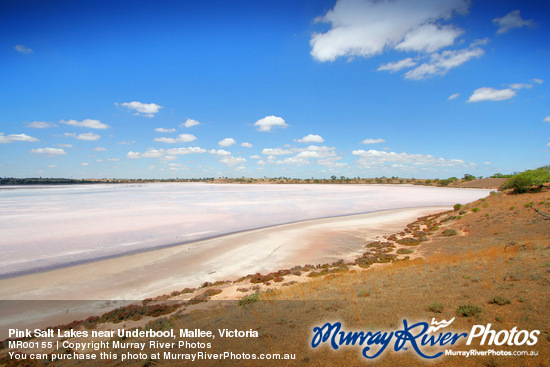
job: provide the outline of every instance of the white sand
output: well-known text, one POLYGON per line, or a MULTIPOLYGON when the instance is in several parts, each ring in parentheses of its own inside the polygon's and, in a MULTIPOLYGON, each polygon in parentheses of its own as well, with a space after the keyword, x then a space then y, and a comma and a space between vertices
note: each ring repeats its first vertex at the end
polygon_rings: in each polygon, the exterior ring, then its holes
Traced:
POLYGON ((188 287, 196 287, 206 281, 233 280, 241 276, 258 272, 265 273, 298 265, 332 262, 341 258, 351 260, 361 253, 364 245, 379 236, 400 231, 418 217, 450 209, 446 206, 399 209, 363 214, 307 221, 236 233, 183 245, 126 256, 8 279, 0 280, 0 300, 63 300, 63 302, 40 302, 24 303, 3 301, 0 305, 0 326, 4 329, 10 325, 22 328, 24 324, 34 324, 45 319, 54 320, 58 323, 65 323, 94 314, 99 314, 114 306, 112 300, 137 300, 168 293, 188 287), (95 300, 92 306, 69 302, 71 300, 95 300), (31 314, 38 308, 40 315, 31 314))

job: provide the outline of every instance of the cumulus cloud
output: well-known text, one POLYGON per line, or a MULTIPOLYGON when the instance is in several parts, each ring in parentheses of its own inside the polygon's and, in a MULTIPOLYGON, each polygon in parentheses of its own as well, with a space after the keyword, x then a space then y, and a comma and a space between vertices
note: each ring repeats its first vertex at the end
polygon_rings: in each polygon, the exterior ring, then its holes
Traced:
POLYGON ((498 27, 497 34, 502 34, 507 32, 514 28, 531 27, 535 25, 535 22, 532 20, 526 20, 522 19, 520 14, 520 10, 514 10, 504 16, 500 18, 495 18, 492 20, 498 27))
POLYGON ((25 134, 14 134, 4 135, 4 133, 0 133, 0 144, 3 144, 15 142, 35 142, 40 140, 38 139, 33 137, 25 134))
POLYGON ((478 47, 468 48, 457 50, 446 50, 440 53, 434 53, 430 56, 430 60, 409 71, 404 74, 404 78, 414 80, 422 80, 437 75, 444 75, 451 69, 457 67, 474 58, 482 56, 484 54, 484 50, 478 47))
POLYGON ((89 119, 85 119, 81 121, 72 120, 66 121, 60 121, 61 124, 64 124, 73 126, 89 128, 96 129, 106 129, 110 127, 109 125, 102 123, 98 120, 89 119))
POLYGON ((229 156, 224 156, 219 160, 220 162, 229 166, 232 166, 243 163, 247 161, 245 158, 239 157, 235 157, 231 155, 229 156))
POLYGON ((25 123, 29 128, 36 128, 40 129, 47 128, 56 127, 57 125, 53 124, 55 123, 40 121, 35 121, 31 122, 25 123))
POLYGON ((92 149, 95 151, 107 151, 107 149, 103 147, 96 147, 92 149))
POLYGON ((382 65, 376 70, 381 71, 385 71, 396 72, 406 68, 409 68, 414 66, 418 63, 415 61, 410 57, 408 58, 394 62, 390 62, 382 65))
POLYGON ((251 148, 254 146, 252 144, 247 142, 244 142, 240 144, 242 147, 251 148))
POLYGON ((452 100, 457 98, 460 94, 459 93, 455 93, 451 95, 448 97, 448 100, 452 100))
POLYGON ((74 146, 71 144, 56 144, 57 147, 64 148, 71 148, 74 146))
POLYGON ((129 151, 127 154, 127 158, 134 159, 140 158, 141 156, 142 155, 138 152, 129 151))
POLYGON ((458 159, 451 159, 439 158, 429 155, 402 153, 390 152, 374 150, 354 150, 351 154, 358 157, 357 163, 365 168, 374 168, 386 165, 398 166, 402 168, 409 166, 416 167, 420 166, 437 167, 453 167, 466 165, 465 161, 458 159))
POLYGON ((310 134, 304 137, 302 138, 294 141, 305 143, 323 143, 325 140, 319 135, 310 134))
POLYGON ((385 142, 385 140, 381 138, 377 139, 366 139, 361 142, 364 144, 374 144, 381 143, 385 142))
POLYGON ((545 122, 550 122, 550 116, 548 116, 542 120, 545 122))
POLYGON ((154 103, 144 103, 136 101, 120 103, 115 103, 115 105, 119 105, 126 108, 131 111, 135 111, 134 115, 141 115, 149 117, 153 117, 157 113, 159 112, 162 106, 158 105, 154 103))
POLYGON ((89 163, 85 162, 80 163, 81 166, 89 166, 89 163))
POLYGON ((493 101, 498 101, 510 99, 516 95, 516 91, 508 88, 499 90, 489 87, 483 87, 475 90, 468 100, 467 102, 493 101))
POLYGON ((156 132, 165 133, 172 133, 176 131, 176 129, 174 128, 166 129, 168 128, 156 128, 155 130, 156 132))
MULTIPOLYGON (((309 164, 311 159, 317 160, 317 163, 323 165, 334 165, 335 161, 341 159, 335 152, 335 148, 333 147, 309 145, 309 147, 303 148, 290 147, 286 149, 278 148, 267 148, 262 151, 262 154, 267 155, 266 161, 262 160, 262 165, 269 163, 269 164, 284 165, 294 165, 299 166, 309 164), (293 155, 293 156, 282 159, 278 159, 278 156, 285 155, 293 155)), ((252 156, 256 159, 261 157, 256 156, 252 156)))
POLYGON ((225 138, 218 142, 218 146, 219 145, 223 147, 232 146, 230 145, 236 144, 236 140, 232 138, 225 138))
POLYGON ((50 156, 54 156, 65 155, 66 153, 63 149, 59 148, 38 148, 36 149, 32 149, 30 152, 34 154, 42 154, 50 156))
POLYGON ((24 46, 25 45, 19 44, 14 47, 14 49, 18 52, 24 54, 29 54, 33 53, 33 50, 24 46))
POLYGON ((212 149, 208 152, 211 154, 217 155, 220 156, 228 156, 232 154, 228 151, 220 149, 221 150, 212 149))
POLYGON ((395 46, 396 50, 422 52, 433 52, 445 47, 452 45, 457 37, 464 33, 464 31, 458 28, 451 26, 439 26, 432 24, 425 24, 419 26, 406 34, 404 40, 395 46))
POLYGON ((78 140, 90 141, 94 141, 100 139, 100 135, 95 134, 90 132, 86 133, 77 134, 73 133, 66 133, 63 135, 70 137, 76 138, 78 140))
POLYGON ((180 134, 177 138, 173 138, 163 137, 155 138, 154 141, 160 142, 174 144, 172 143, 191 142, 197 139, 194 135, 190 134, 180 134))
POLYGON ((541 84, 545 81, 544 80, 537 78, 535 78, 531 80, 533 83, 539 84, 541 84))
POLYGON ((192 119, 188 119, 183 123, 179 125, 182 127, 184 127, 189 128, 193 126, 200 125, 200 122, 192 119))
POLYGON ((333 61, 339 57, 351 57, 355 56, 368 57, 381 53, 386 49, 412 50, 432 52, 444 47, 452 45, 456 38, 464 31, 451 25, 442 24, 442 20, 448 20, 455 14, 464 14, 468 12, 469 0, 442 0, 438 1, 420 0, 412 2, 407 0, 382 0, 378 1, 370 0, 338 0, 334 7, 316 21, 330 24, 330 29, 324 33, 314 33, 310 41, 312 56, 319 61, 333 61))
POLYGON ((202 148, 198 147, 182 147, 178 148, 172 148, 165 151, 169 155, 178 155, 197 154, 201 154, 206 152, 206 150, 202 148))
POLYGON ((292 150, 277 148, 265 148, 262 150, 262 154, 267 155, 286 155, 293 154, 293 152, 292 150))
POLYGON ((272 115, 263 118, 257 121, 253 124, 257 127, 258 131, 261 131, 270 132, 272 128, 278 127, 285 128, 288 126, 283 118, 272 115))

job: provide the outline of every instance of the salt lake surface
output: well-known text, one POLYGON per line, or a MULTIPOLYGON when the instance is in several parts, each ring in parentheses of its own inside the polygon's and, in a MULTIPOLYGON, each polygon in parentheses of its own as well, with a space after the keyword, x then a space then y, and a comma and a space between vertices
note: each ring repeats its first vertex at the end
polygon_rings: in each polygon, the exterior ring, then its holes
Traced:
POLYGON ((404 185, 248 185, 189 183, 109 184, 54 186, 12 186, 0 188, 0 277, 38 271, 76 263, 147 250, 250 229, 312 219, 363 213, 391 209, 466 203, 488 195, 490 190, 442 188, 404 185))

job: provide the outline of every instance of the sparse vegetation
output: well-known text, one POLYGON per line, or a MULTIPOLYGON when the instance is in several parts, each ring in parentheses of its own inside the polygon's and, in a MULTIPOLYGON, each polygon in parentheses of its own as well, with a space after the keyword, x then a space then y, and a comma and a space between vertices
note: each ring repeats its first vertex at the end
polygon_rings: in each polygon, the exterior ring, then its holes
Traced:
POLYGON ((457 231, 453 229, 447 229, 442 232, 442 235, 446 237, 455 236, 457 235, 457 231))
POLYGON ((511 300, 500 296, 496 296, 492 298, 491 298, 488 303, 491 304, 496 304, 500 306, 506 305, 507 304, 511 304, 511 300))
POLYGON ((469 304, 467 305, 461 305, 457 308, 456 312, 458 316, 465 317, 473 317, 477 316, 482 313, 482 309, 478 306, 470 304, 469 304))
POLYGON ((513 194, 520 194, 535 190, 540 190, 545 183, 550 182, 550 164, 549 166, 545 166, 532 170, 528 170, 521 173, 515 175, 510 178, 501 186, 500 190, 504 190, 511 189, 513 194))
POLYGON ((433 303, 427 306, 427 310, 434 313, 440 313, 443 311, 444 307, 445 306, 441 303, 439 302, 433 302, 433 303))

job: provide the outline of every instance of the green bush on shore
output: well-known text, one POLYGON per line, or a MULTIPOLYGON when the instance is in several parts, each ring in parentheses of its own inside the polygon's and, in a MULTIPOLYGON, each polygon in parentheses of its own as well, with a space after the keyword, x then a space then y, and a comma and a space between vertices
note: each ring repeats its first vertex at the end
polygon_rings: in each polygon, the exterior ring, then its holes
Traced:
POLYGON ((542 188, 544 183, 550 182, 550 164, 549 166, 545 166, 532 170, 528 170, 513 176, 504 183, 500 188, 500 190, 504 190, 511 189, 514 194, 519 194, 538 189, 542 188))

